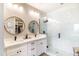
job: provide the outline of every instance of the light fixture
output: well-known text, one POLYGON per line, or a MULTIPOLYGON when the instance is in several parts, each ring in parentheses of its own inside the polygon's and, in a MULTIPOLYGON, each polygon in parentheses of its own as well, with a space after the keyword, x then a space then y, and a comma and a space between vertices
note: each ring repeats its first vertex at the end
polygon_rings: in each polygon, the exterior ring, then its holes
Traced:
POLYGON ((18 5, 18 4, 6 3, 5 6, 6 7, 9 9, 14 10, 18 12, 23 12, 23 7, 18 5))
POLYGON ((32 10, 31 11, 30 9, 29 14, 34 17, 39 17, 39 13, 32 10))
POLYGON ((22 13, 23 11, 23 7, 20 6, 19 9, 22 13))

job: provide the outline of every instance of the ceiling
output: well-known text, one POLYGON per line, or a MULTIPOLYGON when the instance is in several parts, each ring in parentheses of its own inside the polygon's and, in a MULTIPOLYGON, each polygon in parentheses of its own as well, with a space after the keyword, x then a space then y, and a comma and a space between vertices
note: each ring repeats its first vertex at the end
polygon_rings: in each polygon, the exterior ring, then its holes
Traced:
POLYGON ((63 7, 64 4, 62 3, 29 3, 30 5, 34 7, 47 13, 48 13, 55 10, 60 8, 63 7))

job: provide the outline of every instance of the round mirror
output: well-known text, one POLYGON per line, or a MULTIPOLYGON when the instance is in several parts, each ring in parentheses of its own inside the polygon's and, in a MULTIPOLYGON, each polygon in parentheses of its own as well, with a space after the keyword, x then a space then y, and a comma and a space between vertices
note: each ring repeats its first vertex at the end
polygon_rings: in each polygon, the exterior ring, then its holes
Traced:
POLYGON ((28 28, 29 26, 29 31, 32 33, 38 34, 36 33, 39 32, 39 27, 38 23, 34 20, 30 22, 28 28))
POLYGON ((6 21, 5 19, 5 23, 4 27, 7 32, 13 35, 15 35, 19 34, 24 30, 25 26, 25 25, 22 19, 18 17, 14 16, 13 17, 9 17, 6 21))

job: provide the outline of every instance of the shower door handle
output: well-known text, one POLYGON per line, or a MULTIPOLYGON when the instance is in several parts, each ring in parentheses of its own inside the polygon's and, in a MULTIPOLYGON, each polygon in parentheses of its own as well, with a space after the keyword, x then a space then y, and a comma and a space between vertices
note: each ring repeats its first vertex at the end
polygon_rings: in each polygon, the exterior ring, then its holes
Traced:
POLYGON ((61 34, 61 33, 58 33, 58 37, 60 40, 61 34))

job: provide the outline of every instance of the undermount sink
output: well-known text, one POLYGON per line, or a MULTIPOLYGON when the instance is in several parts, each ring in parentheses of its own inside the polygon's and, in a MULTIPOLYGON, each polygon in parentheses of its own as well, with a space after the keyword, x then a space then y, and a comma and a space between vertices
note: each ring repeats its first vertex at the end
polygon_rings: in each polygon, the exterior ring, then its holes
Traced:
POLYGON ((44 34, 38 34, 38 36, 37 34, 35 38, 35 35, 31 35, 33 36, 30 35, 27 39, 24 40, 31 40, 29 41, 33 40, 37 40, 41 38, 45 38, 47 36, 44 34))
POLYGON ((29 37, 24 39, 29 39, 41 37, 43 35, 41 34, 37 34, 36 36, 34 35, 29 35, 27 36, 29 37))

